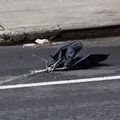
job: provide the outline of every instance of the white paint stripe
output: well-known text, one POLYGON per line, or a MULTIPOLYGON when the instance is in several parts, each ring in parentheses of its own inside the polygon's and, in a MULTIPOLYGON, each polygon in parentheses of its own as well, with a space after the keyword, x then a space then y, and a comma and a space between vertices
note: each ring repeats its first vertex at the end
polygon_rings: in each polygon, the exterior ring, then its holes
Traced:
POLYGON ((14 85, 0 86, 0 89, 6 89, 21 88, 29 87, 44 86, 56 85, 69 84, 79 83, 90 82, 102 81, 111 80, 120 79, 120 75, 118 76, 113 76, 103 77, 91 78, 83 79, 69 80, 56 81, 48 82, 33 83, 27 84, 20 84, 14 85))

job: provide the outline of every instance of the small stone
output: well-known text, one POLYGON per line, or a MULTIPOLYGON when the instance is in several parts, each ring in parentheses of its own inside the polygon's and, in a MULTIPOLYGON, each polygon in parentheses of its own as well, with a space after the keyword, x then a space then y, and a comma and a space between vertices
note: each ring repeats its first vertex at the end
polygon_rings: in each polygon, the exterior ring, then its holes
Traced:
POLYGON ((34 41, 38 44, 46 44, 51 43, 46 39, 37 39, 34 41))

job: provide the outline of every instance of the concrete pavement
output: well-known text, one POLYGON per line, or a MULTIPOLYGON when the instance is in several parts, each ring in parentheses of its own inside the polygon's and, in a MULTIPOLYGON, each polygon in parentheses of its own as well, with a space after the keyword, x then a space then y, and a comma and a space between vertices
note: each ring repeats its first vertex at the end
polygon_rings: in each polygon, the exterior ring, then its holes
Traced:
POLYGON ((39 37, 40 38, 45 38, 52 39, 56 37, 61 30, 61 29, 70 28, 81 28, 86 27, 88 28, 94 26, 102 26, 120 24, 120 15, 119 10, 120 12, 120 6, 119 8, 120 1, 118 0, 109 0, 105 1, 97 0, 83 0, 85 1, 79 0, 73 0, 75 1, 69 0, 54 0, 50 1, 46 0, 22 0, 18 1, 14 0, 9 1, 7 0, 0 0, 0 43, 6 43, 18 41, 25 41, 34 40, 39 37))

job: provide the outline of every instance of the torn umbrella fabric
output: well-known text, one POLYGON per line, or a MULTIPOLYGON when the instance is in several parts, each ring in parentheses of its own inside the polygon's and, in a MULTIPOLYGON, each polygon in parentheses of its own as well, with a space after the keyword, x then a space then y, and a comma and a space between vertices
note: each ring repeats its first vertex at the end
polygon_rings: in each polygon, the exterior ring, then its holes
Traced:
POLYGON ((69 43, 59 48, 53 53, 51 53, 51 57, 47 64, 48 67, 50 67, 55 64, 55 68, 59 68, 74 69, 78 69, 83 67, 87 67, 97 64, 97 63, 107 59, 107 56, 108 58, 109 54, 98 54, 82 55, 77 53, 82 49, 83 46, 81 42, 79 41, 75 41, 70 43, 69 43))

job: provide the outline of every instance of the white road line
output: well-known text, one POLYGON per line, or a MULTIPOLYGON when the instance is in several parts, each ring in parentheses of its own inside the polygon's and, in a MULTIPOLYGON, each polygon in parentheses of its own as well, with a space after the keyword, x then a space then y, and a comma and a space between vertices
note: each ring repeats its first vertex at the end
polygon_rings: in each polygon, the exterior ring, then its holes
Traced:
POLYGON ((67 84, 82 83, 87 82, 91 82, 102 81, 111 80, 115 80, 120 79, 120 75, 116 76, 111 76, 103 77, 89 78, 83 79, 69 80, 56 81, 46 82, 35 83, 23 84, 9 85, 4 86, 0 86, 0 89, 6 89, 21 88, 29 87, 44 86, 58 85, 67 84))

